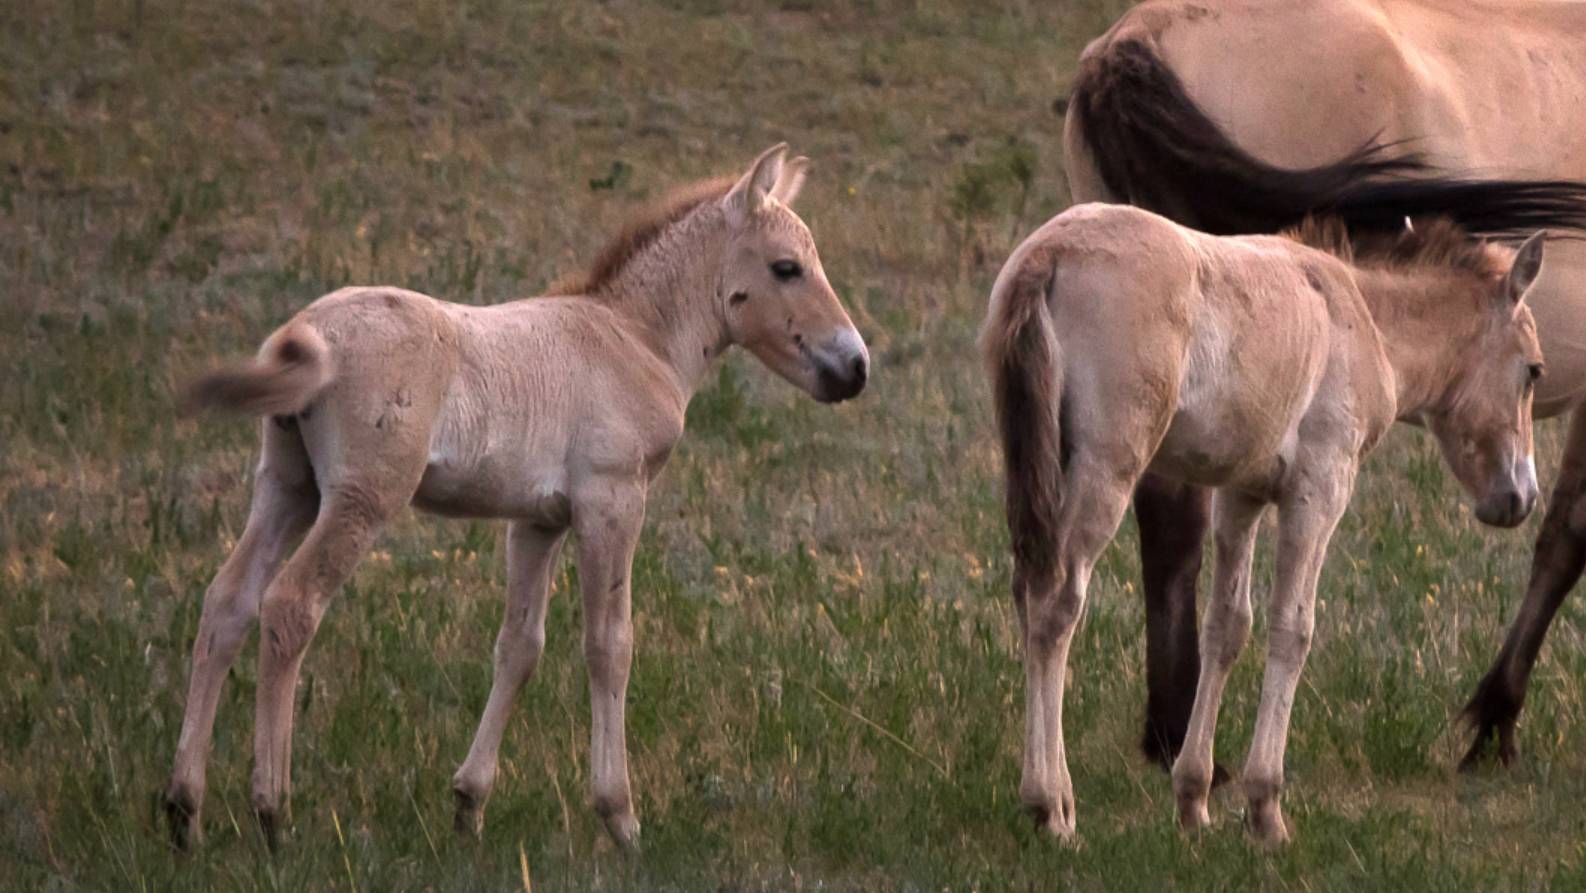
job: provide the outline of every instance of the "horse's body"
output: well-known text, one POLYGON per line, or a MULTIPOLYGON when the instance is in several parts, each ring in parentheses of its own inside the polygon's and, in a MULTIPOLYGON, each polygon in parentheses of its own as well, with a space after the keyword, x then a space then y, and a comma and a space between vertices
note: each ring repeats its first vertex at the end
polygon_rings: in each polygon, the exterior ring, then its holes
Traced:
MULTIPOLYGON (((1290 189, 1270 168, 1346 171, 1364 144, 1375 143, 1418 154, 1430 168, 1489 176, 1586 180, 1586 129, 1578 125, 1586 91, 1586 3, 1489 1, 1453 4, 1419 0, 1210 0, 1153 0, 1134 8, 1087 48, 1081 61, 1064 131, 1067 168, 1075 201, 1125 201, 1158 211, 1186 225, 1215 233, 1274 232, 1299 220, 1324 193, 1290 189), (1163 88, 1162 72, 1177 79, 1179 92, 1163 88)), ((1196 677, 1195 584, 1207 522, 1207 494, 1147 478, 1137 499, 1148 615, 1150 692, 1145 748, 1169 761, 1184 733, 1196 677)), ((1466 709, 1478 732, 1465 762, 1473 762, 1495 732, 1504 762, 1514 754, 1513 733, 1530 670, 1549 623, 1586 562, 1586 527, 1570 518, 1586 516, 1586 418, 1577 413, 1540 538, 1527 597, 1497 660, 1466 709)), ((1530 300, 1550 372, 1535 394, 1538 417, 1569 413, 1586 400, 1586 243, 1556 244, 1530 300)))
POLYGON ((1292 236, 1215 237, 1187 229, 1148 211, 1119 205, 1085 204, 1058 215, 1016 248, 993 288, 982 344, 995 393, 1008 477, 1008 515, 1015 557, 1014 594, 1025 639, 1027 736, 1020 797, 1047 831, 1066 837, 1074 830, 1074 802, 1060 727, 1066 658, 1093 566, 1124 516, 1134 486, 1146 472, 1216 490, 1217 582, 1206 620, 1206 650, 1188 741, 1173 773, 1181 821, 1192 828, 1207 824, 1213 732, 1222 688, 1251 628, 1249 585, 1257 522, 1269 503, 1279 507, 1277 576, 1271 600, 1266 678, 1245 778, 1253 832, 1268 843, 1287 837, 1278 803, 1289 714, 1311 636, 1315 589, 1328 539, 1346 506, 1360 461, 1396 419, 1422 423, 1437 435, 1445 456, 1488 524, 1516 525, 1529 511, 1536 492, 1530 440, 1531 383, 1540 373, 1541 355, 1523 295, 1540 263, 1540 236, 1516 252, 1473 242, 1447 221, 1433 221, 1355 264, 1341 227, 1313 225, 1292 236))
POLYGON ((685 407, 707 368, 729 345, 743 344, 783 376, 825 401, 847 399, 863 388, 868 360, 863 344, 825 278, 809 232, 788 207, 803 181, 805 160, 784 163, 780 146, 762 155, 740 180, 699 184, 638 224, 610 246, 587 277, 555 296, 488 307, 468 307, 393 288, 347 288, 314 302, 266 340, 256 364, 210 376, 194 387, 192 402, 265 416, 262 452, 247 529, 205 596, 181 737, 165 802, 179 844, 197 836, 214 714, 225 675, 257 617, 262 627, 252 803, 270 840, 287 795, 294 691, 299 667, 328 602, 369 547, 383 522, 406 504, 449 515, 508 518, 508 605, 495 649, 494 683, 473 746, 454 780, 459 828, 477 829, 495 777, 500 740, 516 693, 532 674, 542 651, 550 581, 566 532, 576 531, 592 702, 591 768, 594 804, 619 843, 634 844, 638 833, 625 760, 624 703, 632 650, 629 574, 649 486, 683 432, 685 407))

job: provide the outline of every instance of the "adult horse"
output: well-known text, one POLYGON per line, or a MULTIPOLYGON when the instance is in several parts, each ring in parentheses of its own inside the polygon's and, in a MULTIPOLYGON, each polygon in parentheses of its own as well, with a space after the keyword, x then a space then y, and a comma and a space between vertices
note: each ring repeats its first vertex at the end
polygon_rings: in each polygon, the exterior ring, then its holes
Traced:
POLYGON ((592 706, 591 770, 594 806, 618 844, 633 846, 639 833, 626 764, 625 700, 632 655, 630 573, 649 487, 683 433, 686 404, 710 367, 729 346, 741 344, 777 373, 825 403, 854 397, 865 385, 869 355, 824 273, 810 232, 790 207, 804 180, 807 159, 784 161, 785 145, 760 155, 741 178, 696 183, 637 220, 607 247, 588 273, 548 297, 484 307, 457 305, 394 288, 345 288, 311 304, 268 338, 254 364, 206 376, 190 392, 193 403, 262 416, 262 451, 247 528, 206 594, 193 653, 190 687, 165 805, 178 846, 197 836, 214 716, 225 676, 256 619, 261 626, 252 802, 269 843, 288 795, 295 684, 304 655, 329 603, 389 517, 408 504, 444 515, 509 518, 507 608, 495 647, 493 683, 476 736, 453 781, 459 830, 477 830, 496 775, 499 746, 516 693, 533 674, 543 648, 551 578, 566 534, 575 531, 592 706))
MULTIPOLYGON (((1586 98, 1586 4, 1499 0, 1454 4, 1423 0, 1151 0, 1131 10, 1082 54, 1065 122, 1065 153, 1074 201, 1130 202, 1214 234, 1274 232, 1333 202, 1338 190, 1364 178, 1449 171, 1495 176, 1586 179, 1586 128, 1579 125, 1586 98)), ((1572 415, 1561 468, 1539 535, 1525 599, 1497 658, 1463 710, 1475 733, 1462 766, 1480 762, 1496 737, 1498 758, 1507 764, 1515 757, 1515 727, 1533 665, 1554 614, 1586 565, 1586 413, 1576 412, 1586 395, 1586 245, 1555 243, 1531 300, 1550 374, 1537 386, 1536 417, 1572 415)), ((1183 742, 1198 673, 1195 590, 1209 517, 1206 491, 1147 477, 1136 494, 1148 629, 1148 700, 1144 750, 1167 766, 1183 742)), ((1396 210, 1385 206, 1377 225, 1387 225, 1396 210)))

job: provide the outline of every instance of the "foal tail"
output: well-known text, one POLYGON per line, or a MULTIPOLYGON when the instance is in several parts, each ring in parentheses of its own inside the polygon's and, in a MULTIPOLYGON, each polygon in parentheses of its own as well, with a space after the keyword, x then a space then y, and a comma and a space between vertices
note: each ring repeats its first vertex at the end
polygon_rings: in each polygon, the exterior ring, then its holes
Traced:
POLYGON ((1014 592, 1021 599, 1031 580, 1049 580, 1054 570, 1064 457, 1061 427, 1062 368, 1060 350, 1047 302, 1056 272, 1048 265, 1026 260, 1009 280, 981 333, 981 349, 992 382, 1006 477, 1006 513, 1015 561, 1014 592))
POLYGON ((334 375, 327 344, 321 335, 306 322, 291 321, 268 338, 254 361, 214 371, 196 380, 184 390, 178 405, 184 414, 210 409, 257 416, 274 415, 291 415, 301 412, 330 382, 334 375))

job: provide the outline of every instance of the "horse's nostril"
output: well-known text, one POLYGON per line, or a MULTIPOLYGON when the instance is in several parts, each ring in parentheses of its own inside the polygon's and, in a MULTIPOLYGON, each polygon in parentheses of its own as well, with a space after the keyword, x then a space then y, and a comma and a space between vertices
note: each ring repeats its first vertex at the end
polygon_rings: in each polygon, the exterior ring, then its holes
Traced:
POLYGON ((852 364, 852 376, 857 383, 863 384, 867 379, 867 363, 866 358, 862 356, 858 356, 853 359, 852 364))

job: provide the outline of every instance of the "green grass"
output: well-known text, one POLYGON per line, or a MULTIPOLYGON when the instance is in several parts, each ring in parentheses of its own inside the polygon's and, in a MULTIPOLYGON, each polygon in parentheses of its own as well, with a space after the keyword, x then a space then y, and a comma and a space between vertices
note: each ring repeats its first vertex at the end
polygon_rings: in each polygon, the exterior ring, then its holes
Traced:
MULTIPOLYGON (((511 889, 528 869, 539 889, 1493 888, 1579 885, 1586 874, 1582 614, 1567 604, 1535 677, 1517 769, 1463 778, 1452 769, 1464 740, 1452 722, 1518 604, 1535 529, 1489 534, 1472 521, 1425 437, 1399 431, 1370 463, 1324 573, 1317 640, 1298 700, 1288 757, 1294 846, 1270 856, 1244 843, 1235 799, 1217 797, 1218 827, 1196 840, 1177 834, 1167 780, 1135 752, 1143 699, 1143 632, 1132 522, 1103 560, 1073 660, 1067 726, 1082 831, 1076 849, 1036 838, 1016 807, 1023 698, 995 449, 973 339, 991 277, 1016 240, 1066 202, 1055 100, 1081 46, 1122 10, 1119 1, 728 4, 717 0, 589 4, 396 0, 355 13, 336 3, 21 0, 0 17, 0 544, 0 846, 1 882, 25 889, 511 889), (395 524, 334 605, 306 662, 295 751, 293 829, 278 855, 264 853, 247 813, 255 649, 245 649, 222 701, 210 774, 206 847, 183 858, 166 849, 155 799, 170 766, 202 590, 241 530, 256 439, 250 423, 176 420, 172 387, 213 357, 246 353, 301 304, 342 283, 388 281, 471 303, 527 296, 587 258, 629 205, 685 179, 734 169, 783 137, 818 165, 800 206, 877 360, 872 388, 855 403, 821 408, 739 355, 689 407, 690 433, 656 490, 635 570, 637 655, 630 695, 630 750, 646 851, 635 861, 614 852, 587 803, 588 698, 568 569, 557 582, 546 655, 510 726, 482 843, 451 836, 449 782, 483 706, 504 578, 499 525, 410 518, 395 524)), ((1252 726, 1262 653, 1261 623, 1228 691, 1218 754, 1238 766, 1252 726)), ((1556 465, 1558 431, 1541 425, 1543 473, 1556 465)), ((1263 537, 1257 600, 1271 572, 1263 537)))

